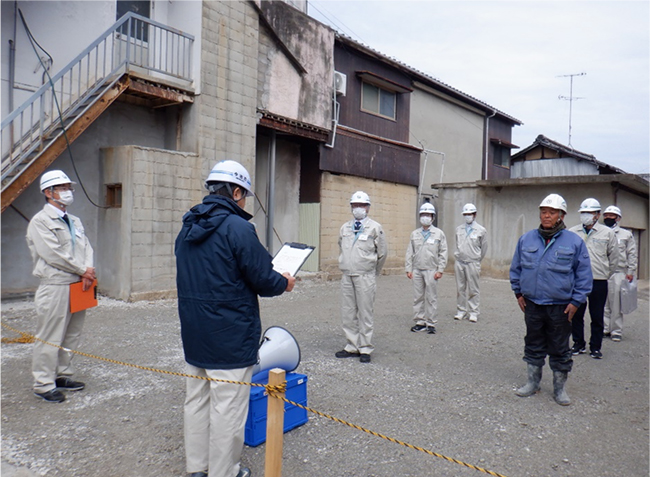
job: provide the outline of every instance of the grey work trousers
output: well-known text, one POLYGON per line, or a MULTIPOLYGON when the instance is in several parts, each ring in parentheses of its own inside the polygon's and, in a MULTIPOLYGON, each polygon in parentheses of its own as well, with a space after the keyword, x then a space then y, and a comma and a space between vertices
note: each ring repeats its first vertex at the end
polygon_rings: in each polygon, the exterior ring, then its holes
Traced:
POLYGON ((415 323, 419 325, 433 326, 437 322, 436 318, 437 314, 437 282, 434 278, 437 270, 424 270, 414 269, 412 272, 412 278, 414 290, 414 300, 413 304, 414 318, 415 323))
POLYGON ((604 311, 604 332, 620 336, 622 335, 623 321, 623 315, 621 311, 621 287, 626 278, 625 273, 621 272, 617 272, 608 279, 608 291, 607 300, 604 311))
MULTIPOLYGON (((186 397, 184 405, 184 426, 186 461, 186 469, 188 473, 206 471, 210 477, 235 477, 239 473, 241 455, 243 450, 245 429, 249 405, 250 386, 187 378, 186 385, 186 397)), ((187 364, 187 373, 193 375, 231 381, 251 382, 253 366, 227 370, 214 370, 200 368, 187 364)))
POLYGON ((457 259, 454 266, 457 288, 457 307, 456 316, 463 318, 466 316, 478 318, 479 314, 479 305, 480 301, 479 282, 481 266, 480 262, 462 262, 457 259))
POLYGON ((374 314, 374 303, 376 291, 376 277, 374 273, 350 276, 344 273, 341 279, 341 289, 342 303, 341 307, 342 317, 342 325, 346 340, 345 350, 352 353, 371 354, 374 349, 372 342, 374 314))
MULTIPOLYGON (((37 322, 35 336, 40 339, 70 350, 78 350, 81 339, 81 333, 85 319, 86 311, 81 311, 74 314, 70 313, 69 296, 69 285, 41 284, 37 289, 34 300, 37 316, 37 322)), ((72 363, 73 353, 44 343, 37 340, 33 346, 32 372, 34 379, 33 390, 37 393, 44 393, 54 389, 56 378, 60 376, 71 377, 74 373, 74 368, 72 363)))

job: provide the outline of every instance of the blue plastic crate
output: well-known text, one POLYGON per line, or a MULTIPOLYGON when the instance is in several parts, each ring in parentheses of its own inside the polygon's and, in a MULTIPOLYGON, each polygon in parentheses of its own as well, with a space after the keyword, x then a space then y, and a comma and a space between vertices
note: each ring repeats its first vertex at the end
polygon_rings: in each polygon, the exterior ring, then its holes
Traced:
MULTIPOLYGON (((252 447, 257 446, 265 442, 266 438, 268 396, 265 395, 265 388, 255 386, 251 387, 248 416, 245 429, 245 444, 252 447)), ((286 398, 301 405, 307 406, 307 376, 299 373, 287 373, 285 378, 287 382, 286 398)), ((308 422, 307 411, 285 402, 284 427, 285 433, 293 429, 308 422)), ((253 376, 252 382, 263 384, 268 384, 268 371, 263 371, 253 376)))

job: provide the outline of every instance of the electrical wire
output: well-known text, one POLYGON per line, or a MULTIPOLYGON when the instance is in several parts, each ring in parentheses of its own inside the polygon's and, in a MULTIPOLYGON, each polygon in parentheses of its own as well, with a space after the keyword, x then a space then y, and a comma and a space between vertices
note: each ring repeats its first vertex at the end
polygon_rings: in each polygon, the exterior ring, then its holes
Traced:
POLYGON ((50 74, 36 48, 36 46, 46 55, 47 55, 53 65, 53 58, 37 41, 32 34, 22 12, 19 8, 18 10, 20 17, 29 39, 32 47, 37 57, 47 76, 52 89, 52 94, 57 110, 59 119, 67 147, 67 149, 75 175, 76 175, 82 190, 90 203, 97 208, 112 208, 108 206, 96 204, 90 197, 77 170, 75 161, 72 153, 71 146, 67 133, 67 129, 64 122, 58 99, 56 95, 54 84, 50 74))

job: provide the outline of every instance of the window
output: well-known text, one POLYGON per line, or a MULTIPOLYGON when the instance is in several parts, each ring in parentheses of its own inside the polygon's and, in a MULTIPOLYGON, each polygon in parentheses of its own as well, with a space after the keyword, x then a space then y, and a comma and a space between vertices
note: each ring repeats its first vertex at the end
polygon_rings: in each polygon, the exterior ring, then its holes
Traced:
POLYGON ((495 145, 494 150, 493 163, 496 165, 507 168, 510 168, 510 160, 511 154, 510 148, 505 147, 497 145, 495 145))
POLYGON ((114 184, 106 184, 106 206, 113 208, 121 208, 122 204, 122 183, 116 183, 114 184))
MULTIPOLYGON (((150 18, 150 11, 151 5, 149 0, 144 1, 132 0, 117 0, 116 11, 116 19, 118 20, 123 16, 129 12, 133 12, 143 17, 150 18)), ((148 26, 144 24, 141 20, 137 20, 131 22, 131 28, 130 37, 147 42, 148 39, 148 26)), ((128 26, 125 24, 120 28, 120 32, 124 34, 128 34, 128 26)))
POLYGON ((396 93, 386 90, 374 85, 362 81, 362 90, 361 109, 363 111, 378 115, 385 118, 395 120, 396 104, 396 93))

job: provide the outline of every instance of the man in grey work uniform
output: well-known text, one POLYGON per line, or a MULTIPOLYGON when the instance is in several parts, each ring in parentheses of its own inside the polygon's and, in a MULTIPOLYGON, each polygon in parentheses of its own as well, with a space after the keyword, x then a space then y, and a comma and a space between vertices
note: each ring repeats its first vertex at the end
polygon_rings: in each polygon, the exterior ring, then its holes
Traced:
POLYGON ((475 204, 467 203, 463 208, 462 213, 465 223, 457 227, 455 237, 456 241, 455 262, 454 266, 457 288, 457 310, 454 318, 459 321, 468 316, 470 322, 477 322, 479 314, 479 301, 480 297, 479 284, 481 262, 487 253, 488 241, 486 229, 475 221, 477 212, 475 204))
MULTIPOLYGON (((580 236, 586 244, 589 253, 593 278, 592 290, 588 299, 589 314, 591 319, 590 356, 595 359, 602 359, 603 355, 601 349, 604 330, 604 310, 608 293, 608 280, 615 272, 618 262, 619 251, 615 233, 611 228, 598 223, 601 209, 600 203, 594 197, 583 200, 579 209, 581 224, 574 226, 569 230, 580 236)), ((573 341, 572 354, 577 355, 586 353, 586 343, 584 335, 584 317, 588 303, 583 303, 577 311, 572 321, 572 331, 573 341)))
MULTIPOLYGON (((44 173, 40 181, 40 187, 46 202, 42 210, 33 217, 28 225, 26 238, 34 263, 33 275, 41 280, 34 298, 37 316, 37 322, 35 336, 41 340, 69 349, 78 349, 85 317, 85 310, 74 313, 70 313, 70 283, 82 281, 84 290, 89 290, 95 278, 95 270, 93 266, 93 251, 79 218, 67 213, 67 207, 73 203, 73 183, 63 171, 55 170, 44 173)), ((79 391, 85 387, 84 383, 72 380, 74 369, 72 365, 73 354, 37 340, 34 345, 32 366, 34 394, 48 402, 61 402, 66 399, 62 391, 79 391)))
POLYGON ((365 192, 357 191, 352 196, 350 202, 352 213, 354 218, 341 227, 338 241, 340 250, 339 266, 343 274, 341 280, 342 306, 342 325, 346 339, 346 344, 343 350, 336 352, 336 358, 359 357, 361 363, 370 363, 370 356, 374 348, 372 343, 374 302, 376 289, 376 278, 380 273, 387 257, 387 241, 381 225, 367 216, 371 204, 369 196, 365 192))
POLYGON ((615 342, 621 342, 623 323, 623 314, 621 310, 621 288, 625 280, 632 283, 637 269, 637 252, 635 240, 631 232, 618 226, 622 216, 620 208, 611 204, 603 213, 604 224, 614 230, 619 249, 619 258, 615 273, 608 279, 608 295, 604 313, 604 336, 611 336, 611 340, 615 342))

